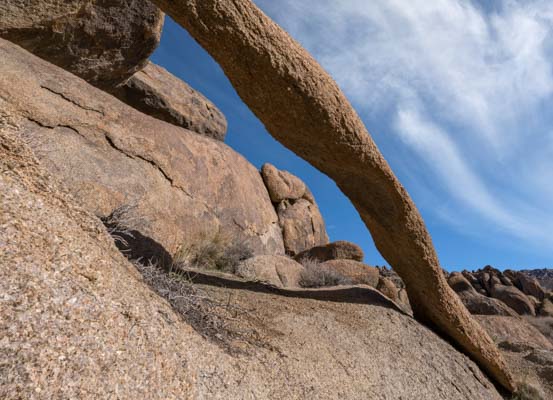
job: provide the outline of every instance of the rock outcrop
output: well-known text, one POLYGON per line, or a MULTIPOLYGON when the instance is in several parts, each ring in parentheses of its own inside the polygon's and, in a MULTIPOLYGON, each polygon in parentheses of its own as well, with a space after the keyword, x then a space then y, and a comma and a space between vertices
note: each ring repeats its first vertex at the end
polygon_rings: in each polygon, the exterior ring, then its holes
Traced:
POLYGON ((267 163, 262 166, 261 173, 270 195, 272 201, 277 204, 285 200, 297 200, 303 198, 307 192, 307 188, 303 181, 287 171, 277 169, 276 167, 271 164, 267 163))
POLYGON ((285 256, 257 256, 248 259, 241 263, 237 268, 235 274, 247 280, 264 282, 277 287, 300 287, 301 275, 303 270, 303 266, 295 261, 285 256))
POLYGON ((541 286, 537 279, 533 277, 528 276, 522 273, 517 273, 516 276, 515 284, 525 295, 532 296, 541 301, 545 298, 545 290, 541 286))
POLYGON ((392 281, 389 279, 385 277, 380 276, 378 281, 377 290, 378 290, 385 295, 395 302, 399 302, 400 301, 399 296, 399 291, 392 281))
POLYGON ((491 315, 516 316, 515 311, 510 308, 503 302, 493 298, 488 297, 480 293, 478 293, 465 276, 458 272, 454 272, 448 277, 448 282, 451 287, 457 294, 471 314, 480 315, 491 315))
POLYGON ((364 258, 363 250, 357 245, 353 243, 345 241, 337 241, 325 245, 317 246, 299 253, 295 257, 296 260, 300 261, 304 259, 309 259, 320 262, 330 261, 328 260, 347 259, 362 262, 364 258))
POLYGON ((535 310, 534 306, 527 296, 515 287, 496 284, 491 289, 491 296, 501 301, 517 312, 518 314, 525 315, 535 315, 535 310))
POLYGON ((222 1, 218 0, 197 0, 181 1, 153 0, 157 5, 185 28, 219 63, 241 97, 277 140, 329 176, 352 202, 370 231, 378 250, 403 279, 407 287, 411 304, 417 317, 430 322, 453 340, 500 384, 509 390, 514 390, 514 383, 495 345, 485 332, 474 320, 448 285, 443 275, 430 236, 416 207, 387 164, 357 114, 333 80, 309 54, 276 24, 265 15, 249 0, 222 1))
POLYGON ((501 396, 473 362, 439 337, 376 296, 362 304, 334 302, 251 291, 206 287, 202 295, 218 306, 229 334, 226 344, 202 337, 202 331, 193 329, 189 321, 150 289, 134 268, 117 250, 104 228, 94 216, 80 208, 41 167, 17 137, 19 124, 26 124, 18 110, 0 100, 0 239, 3 245, 0 266, 0 353, 2 357, 0 380, 0 398, 8 400, 77 398, 85 400, 114 397, 129 399, 214 399, 269 398, 277 400, 295 398, 340 399, 396 399, 413 397, 424 400, 500 400, 501 396))
POLYGON ((142 114, 67 72, 33 56, 14 44, 0 39, 0 97, 4 105, 12 105, 24 120, 19 128, 46 167, 63 181, 83 206, 100 217, 106 218, 118 210, 127 209, 128 213, 119 217, 130 230, 139 232, 140 236, 160 244, 171 254, 180 246, 188 246, 220 233, 229 236, 251 248, 255 254, 285 254, 278 219, 258 170, 240 155, 221 142, 197 134, 142 114))
POLYGON ((344 259, 337 259, 324 262, 320 264, 320 268, 325 268, 334 271, 347 278, 353 284, 362 284, 371 286, 377 288, 379 281, 379 273, 378 269, 367 265, 357 261, 344 259))
POLYGON ((328 244, 328 237, 323 218, 313 196, 305 184, 297 177, 286 171, 282 171, 268 163, 263 165, 261 173, 271 199, 275 206, 282 231, 286 253, 292 256, 316 246, 328 244))
POLYGON ((96 86, 108 90, 125 80, 145 66, 148 58, 159 44, 164 17, 163 13, 148 0, 128 0, 124 1, 108 0, 21 0, 15 1, 7 0, 0 3, 0 36, 18 44, 37 55, 75 74, 96 86))
POLYGON ((298 253, 317 245, 328 243, 328 238, 325 227, 324 221, 317 205, 305 199, 300 199, 296 201, 283 200, 276 209, 280 225, 282 229, 282 234, 286 253, 292 256, 298 253))
POLYGON ((224 116, 211 101, 163 68, 150 62, 143 69, 135 74, 124 83, 120 85, 111 92, 124 102, 142 112, 154 117, 203 135, 219 140, 224 141, 227 129, 227 122, 224 116))

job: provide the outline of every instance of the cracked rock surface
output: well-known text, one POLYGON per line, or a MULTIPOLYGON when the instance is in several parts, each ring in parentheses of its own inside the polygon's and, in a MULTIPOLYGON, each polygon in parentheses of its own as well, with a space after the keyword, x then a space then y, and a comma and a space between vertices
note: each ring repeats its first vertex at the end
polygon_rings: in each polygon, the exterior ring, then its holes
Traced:
POLYGON ((26 122, 11 105, 0 100, 0 332, 0 398, 8 400, 23 399, 249 399, 352 399, 367 398, 381 400, 414 398, 422 400, 501 400, 500 396, 474 363, 428 329, 397 310, 379 293, 366 288, 362 304, 327 301, 239 289, 204 287, 204 295, 223 304, 230 304, 228 327, 254 338, 234 344, 242 351, 232 354, 201 336, 163 300, 148 288, 135 269, 119 252, 99 221, 76 204, 72 197, 59 188, 58 182, 46 172, 23 143, 19 124, 26 122))
POLYGON ((0 39, 0 99, 25 121, 18 128, 47 169, 59 178, 86 209, 102 217, 108 216, 121 206, 132 205, 132 227, 161 245, 172 254, 178 247, 222 233, 244 242, 257 254, 284 254, 282 237, 276 213, 257 169, 244 158, 224 144, 142 114, 74 76, 32 55, 16 45, 0 39))

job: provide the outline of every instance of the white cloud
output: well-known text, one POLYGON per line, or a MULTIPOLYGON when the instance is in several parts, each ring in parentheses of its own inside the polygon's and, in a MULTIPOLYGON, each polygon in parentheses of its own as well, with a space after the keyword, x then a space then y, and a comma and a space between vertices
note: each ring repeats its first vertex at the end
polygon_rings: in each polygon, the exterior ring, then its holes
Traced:
MULTIPOLYGON (((499 229, 535 242, 551 244, 553 189, 553 148, 552 144, 553 117, 546 115, 553 107, 553 2, 538 0, 508 0, 492 2, 461 0, 337 0, 257 0, 258 4, 307 48, 337 80, 367 121, 385 121, 407 147, 419 156, 442 182, 441 188, 459 204, 458 215, 477 214, 499 229)), ((394 166, 401 169, 401 162, 395 159, 394 166)))

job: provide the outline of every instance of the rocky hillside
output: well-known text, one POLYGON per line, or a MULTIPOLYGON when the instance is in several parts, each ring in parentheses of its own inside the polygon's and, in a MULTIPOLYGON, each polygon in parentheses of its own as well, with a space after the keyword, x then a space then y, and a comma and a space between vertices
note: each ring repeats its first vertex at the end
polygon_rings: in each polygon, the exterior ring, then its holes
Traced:
POLYGON ((367 265, 362 249, 353 242, 329 240, 323 216, 310 189, 298 176, 267 163, 259 169, 223 142, 228 128, 225 116, 210 100, 147 58, 159 43, 164 14, 147 0, 121 2, 77 0, 66 1, 8 0, 0 4, 0 315, 0 399, 119 399, 337 399, 500 399, 516 389, 537 391, 534 398, 553 398, 553 295, 527 274, 492 269, 443 274, 420 215, 376 148, 358 117, 336 85, 309 55, 247 0, 219 4, 215 16, 209 1, 186 8, 160 1, 217 58, 244 99, 277 138, 332 177, 356 206, 378 245, 397 271, 367 265), (254 82, 244 68, 258 69, 254 82), (257 58, 257 63, 246 62, 245 53, 257 58), (220 30, 202 30, 214 23, 220 30), (228 54, 229 46, 242 51, 228 54))

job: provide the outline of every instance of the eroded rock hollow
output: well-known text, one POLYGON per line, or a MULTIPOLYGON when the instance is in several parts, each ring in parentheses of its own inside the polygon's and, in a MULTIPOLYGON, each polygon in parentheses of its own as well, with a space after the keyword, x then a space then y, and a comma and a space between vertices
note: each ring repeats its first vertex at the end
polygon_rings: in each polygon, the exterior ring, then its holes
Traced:
POLYGON ((186 29, 214 58, 221 66, 240 96, 276 139, 334 180, 338 186, 354 205, 368 228, 379 251, 405 282, 413 310, 418 318, 431 324, 453 340, 502 386, 512 391, 515 385, 495 344, 469 313, 448 285, 442 273, 436 252, 420 214, 406 191, 397 179, 376 146, 361 120, 335 82, 305 50, 249 0, 153 0, 157 5, 186 29))

